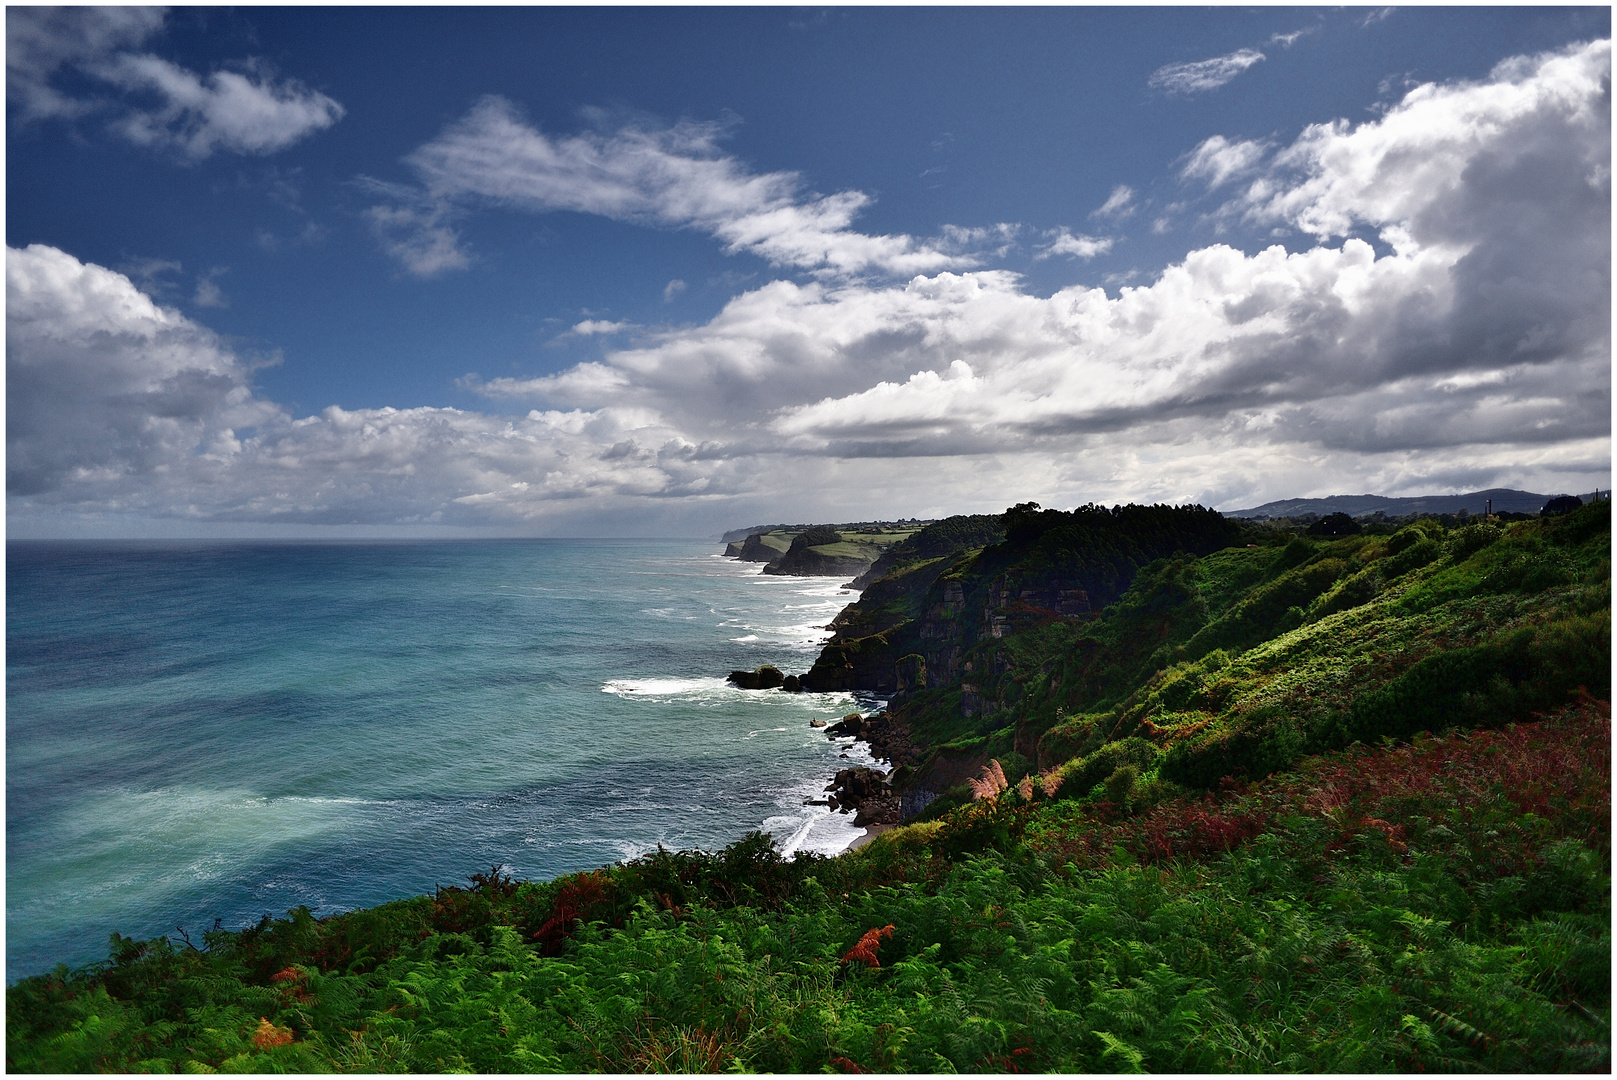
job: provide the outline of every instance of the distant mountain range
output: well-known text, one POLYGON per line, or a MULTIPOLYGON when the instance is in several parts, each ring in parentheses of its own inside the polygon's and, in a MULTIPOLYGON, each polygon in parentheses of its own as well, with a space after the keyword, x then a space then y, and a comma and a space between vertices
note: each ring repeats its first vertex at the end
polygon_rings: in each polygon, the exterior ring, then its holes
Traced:
POLYGON ((1490 489, 1464 494, 1396 498, 1372 494, 1331 496, 1322 498, 1278 500, 1248 509, 1224 511, 1225 516, 1245 518, 1279 518, 1311 514, 1325 515, 1339 511, 1354 517, 1381 511, 1390 516, 1455 513, 1463 509, 1470 514, 1483 514, 1490 499, 1494 513, 1538 513, 1553 496, 1512 489, 1490 489))

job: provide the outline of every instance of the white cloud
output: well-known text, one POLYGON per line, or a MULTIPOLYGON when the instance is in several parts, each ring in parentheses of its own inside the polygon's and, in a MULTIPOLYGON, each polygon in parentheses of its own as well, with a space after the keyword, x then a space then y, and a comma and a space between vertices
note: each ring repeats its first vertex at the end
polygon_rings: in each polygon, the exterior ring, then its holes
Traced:
POLYGON ((158 9, 16 8, 7 12, 8 97, 16 102, 18 120, 70 119, 102 111, 113 113, 109 129, 135 144, 173 152, 190 161, 201 160, 220 150, 244 154, 269 154, 336 123, 345 111, 338 102, 292 78, 277 78, 263 61, 249 61, 202 76, 152 54, 131 51, 159 31, 165 14, 158 9), (154 108, 118 103, 107 95, 75 99, 52 86, 52 81, 64 68, 113 90, 159 102, 154 108))
POLYGON ((7 252, 7 490, 10 495, 44 494, 93 483, 116 489, 165 468, 175 459, 228 451, 236 429, 274 419, 277 410, 254 399, 248 386, 250 370, 209 331, 152 301, 123 276, 40 244, 7 252))
MULTIPOLYGON (((1394 253, 1380 258, 1360 239, 1294 253, 1277 246, 1250 256, 1221 245, 1192 252, 1153 283, 1109 298, 1098 290, 1066 289, 1044 302, 1002 282, 964 307, 903 316, 901 322, 954 331, 925 365, 851 395, 833 395, 781 411, 776 429, 817 448, 892 446, 896 452, 1036 442, 1042 435, 1131 426, 1170 415, 1217 417, 1268 409, 1293 432, 1360 431, 1359 442, 1397 449, 1475 442, 1541 442, 1609 437, 1609 43, 1502 64, 1489 83, 1419 87, 1376 122, 1315 126, 1276 156, 1277 169, 1254 182, 1236 206, 1261 221, 1282 221, 1326 239, 1362 223, 1377 227, 1394 253), (1455 374, 1514 371, 1506 401, 1453 381, 1455 374), (955 359, 971 365, 970 379, 939 374, 955 359)), ((1211 172, 1218 154, 1197 154, 1211 172)))
MULTIPOLYGON (((1263 213, 1277 199, 1300 225, 1315 219, 1322 201, 1350 220, 1386 221, 1394 253, 1380 257, 1361 239, 1293 253, 1278 245, 1250 256, 1222 244, 1192 252, 1152 283, 1116 294, 1078 288, 1034 298, 1005 272, 945 273, 886 288, 801 286, 778 282, 738 297, 707 326, 655 335, 642 346, 547 379, 489 384, 489 392, 573 401, 605 399, 650 404, 695 430, 726 416, 738 420, 752 446, 768 446, 770 434, 803 451, 851 456, 1059 451, 1077 437, 1133 438, 1168 421, 1224 425, 1236 436, 1369 454, 1457 453, 1458 446, 1567 446, 1582 461, 1588 446, 1609 438, 1608 177, 1593 167, 1609 154, 1602 83, 1603 45, 1501 68, 1512 88, 1494 84, 1418 90, 1385 117, 1370 123, 1311 130, 1279 155, 1291 187, 1269 174, 1238 205, 1263 213), (1477 137, 1468 142, 1435 135, 1441 116, 1470 115, 1477 137), (1379 161, 1414 170, 1420 181, 1403 185, 1401 171, 1373 180, 1379 161), (1419 151, 1430 144, 1440 148, 1440 178, 1419 151), (1377 208, 1389 198, 1402 208, 1399 223, 1377 208), (1468 389, 1455 377, 1490 373, 1468 389), (1361 152, 1336 152, 1334 139, 1361 152)), ((1218 155, 1206 152, 1202 171, 1216 176, 1218 155)), ((1246 151, 1225 141, 1225 161, 1246 151)))
POLYGON ((686 289, 686 283, 681 279, 676 278, 670 280, 664 288, 662 296, 664 303, 670 303, 686 289))
POLYGON ((897 282, 834 277, 766 282, 734 297, 705 325, 638 329, 633 344, 545 378, 461 381, 519 416, 446 409, 331 409, 300 419, 253 395, 247 367, 204 328, 154 304, 124 277, 41 247, 8 258, 8 469, 13 511, 137 509, 209 520, 524 523, 542 529, 577 516, 676 507, 709 525, 789 504, 801 519, 998 508, 1028 498, 1059 506, 1094 499, 1193 499, 1228 507, 1332 489, 1411 493, 1438 487, 1606 487, 1610 464, 1610 279, 1609 46, 1599 43, 1501 65, 1487 82, 1418 87, 1374 121, 1316 126, 1262 160, 1224 212, 1310 237, 1300 249, 1204 246, 1136 285, 1035 294, 1007 270, 938 271, 897 282), (1379 232, 1379 249, 1353 231, 1379 232))
POLYGON ((18 7, 6 11, 8 106, 16 110, 16 118, 25 121, 53 118, 70 119, 94 110, 98 102, 71 97, 51 86, 51 79, 63 68, 94 68, 122 50, 138 47, 161 29, 166 13, 159 7, 18 7))
POLYGON ((569 332, 574 335, 582 336, 613 335, 632 328, 632 324, 627 321, 585 320, 574 325, 569 332))
POLYGON ((1249 172, 1260 163, 1269 144, 1254 140, 1241 140, 1231 141, 1220 135, 1214 135, 1204 141, 1192 151, 1180 173, 1181 179, 1198 179, 1204 181, 1209 189, 1216 189, 1233 178, 1249 172))
POLYGON ((155 93, 163 103, 150 111, 131 109, 114 122, 113 129, 137 145, 176 150, 186 158, 200 160, 221 149, 243 154, 268 154, 285 148, 311 134, 331 126, 344 115, 343 107, 327 95, 314 91, 295 79, 277 79, 260 63, 247 63, 241 71, 221 70, 202 76, 155 56, 123 54, 96 68, 97 76, 126 91, 155 93))
POLYGON ((1091 217, 1102 217, 1122 220, 1132 215, 1137 207, 1133 204, 1134 190, 1126 184, 1119 184, 1112 191, 1105 203, 1090 214, 1091 217))
POLYGON ((1610 40, 1539 56, 1517 58, 1498 65, 1486 82, 1417 85, 1375 122, 1354 126, 1345 121, 1312 125, 1275 158, 1276 170, 1252 184, 1239 204, 1248 217, 1261 222, 1284 222, 1320 238, 1346 235, 1358 224, 1378 226, 1411 223, 1433 239, 1486 223, 1478 220, 1479 200, 1510 201, 1543 217, 1547 198, 1558 210, 1565 199, 1582 202, 1609 185, 1609 116, 1610 40))
MULTIPOLYGON (((448 222, 454 213, 450 207, 421 200, 406 192, 407 203, 370 206, 363 212, 373 234, 386 252, 402 263, 411 274, 423 278, 431 278, 446 272, 466 269, 473 261, 462 245, 458 234, 448 222)), ((399 194, 397 187, 370 181, 365 186, 391 196, 399 194)))
POLYGON ((581 501, 599 508, 723 491, 737 482, 730 462, 704 460, 702 447, 661 422, 655 412, 631 408, 536 410, 512 418, 445 408, 326 410, 299 419, 253 394, 250 368, 212 332, 145 297, 126 277, 42 245, 7 251, 7 489, 13 513, 149 514, 197 520, 320 523, 477 523, 534 521, 581 501))
POLYGON ((973 258, 909 236, 863 234, 850 226, 872 199, 857 190, 821 195, 803 193, 801 177, 791 172, 755 173, 718 150, 721 125, 686 121, 662 131, 629 127, 610 133, 591 132, 553 139, 526 123, 506 99, 488 96, 437 138, 418 148, 406 159, 422 180, 423 192, 416 200, 442 206, 481 202, 535 212, 572 211, 663 227, 696 229, 716 237, 730 253, 750 252, 777 266, 845 274, 873 271, 905 275, 973 264, 973 258))
POLYGON ((1243 48, 1229 54, 1201 61, 1170 64, 1156 70, 1147 81, 1150 87, 1173 93, 1186 95, 1209 91, 1223 86, 1255 64, 1265 59, 1263 52, 1249 48, 1243 48))
POLYGON ((1066 255, 1087 259, 1109 252, 1115 240, 1109 237, 1096 238, 1085 235, 1073 235, 1068 228, 1062 227, 1046 234, 1051 240, 1033 257, 1037 260, 1057 255, 1066 255))
POLYGON ((142 292, 154 297, 161 296, 171 291, 173 286, 167 279, 167 275, 180 273, 184 268, 179 261, 154 258, 140 258, 126 261, 118 268, 133 281, 142 292))

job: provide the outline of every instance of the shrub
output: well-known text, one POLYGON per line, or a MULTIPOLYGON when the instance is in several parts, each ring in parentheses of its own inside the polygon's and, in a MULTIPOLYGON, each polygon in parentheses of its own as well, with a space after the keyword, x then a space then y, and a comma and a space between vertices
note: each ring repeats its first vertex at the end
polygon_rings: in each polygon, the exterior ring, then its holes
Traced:
POLYGON ((1503 530, 1496 526, 1482 523, 1467 526, 1457 531, 1449 542, 1449 551, 1456 561, 1462 560, 1498 541, 1503 536, 1503 530))
POLYGON ((1497 565, 1483 578, 1483 587, 1492 592, 1517 592, 1527 594, 1570 583, 1575 576, 1568 560, 1558 551, 1540 549, 1536 550, 1529 549, 1515 553, 1497 565))
POLYGON ((1428 532, 1421 525, 1410 525, 1394 533, 1385 546, 1389 555, 1396 555, 1428 539, 1428 532))
POLYGON ((822 525, 816 525, 799 534, 793 539, 789 552, 793 554, 797 554, 808 548, 835 544, 841 541, 841 536, 835 529, 822 525))
POLYGON ((1306 619, 1314 621, 1335 613, 1353 608, 1368 602, 1376 596, 1381 586, 1381 573, 1379 568, 1372 566, 1340 581, 1335 587, 1323 594, 1313 602, 1306 615, 1306 619))
POLYGON ((1106 799, 1118 807, 1126 808, 1130 805, 1140 773, 1138 765, 1121 765, 1102 781, 1106 799))
POLYGON ((1070 798, 1083 798, 1097 784, 1121 768, 1133 766, 1137 776, 1146 771, 1156 759, 1159 751, 1154 744, 1140 737, 1131 737, 1120 741, 1110 743, 1084 758, 1071 762, 1062 769, 1061 790, 1070 798))
POLYGON ((1257 710, 1205 735, 1175 743, 1167 753, 1161 770, 1163 778, 1192 787, 1210 788, 1227 776, 1261 777, 1286 766, 1301 752, 1305 740, 1298 722, 1274 706, 1257 710))
MULTIPOLYGON (((1414 569, 1425 566, 1439 559, 1444 553, 1443 546, 1433 539, 1423 537, 1417 541, 1402 547, 1381 561, 1381 572, 1389 579, 1398 577, 1414 569)), ((1391 538, 1395 541, 1405 534, 1400 533, 1391 538)))
POLYGON ((1103 725, 1108 725, 1116 719, 1112 713, 1092 713, 1066 718, 1041 735, 1037 743, 1038 760, 1045 766, 1062 765, 1088 751, 1102 736, 1103 725))

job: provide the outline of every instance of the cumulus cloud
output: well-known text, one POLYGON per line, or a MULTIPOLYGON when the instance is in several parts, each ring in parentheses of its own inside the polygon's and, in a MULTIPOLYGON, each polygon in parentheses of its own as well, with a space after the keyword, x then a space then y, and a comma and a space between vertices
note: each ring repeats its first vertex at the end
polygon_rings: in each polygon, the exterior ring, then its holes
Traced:
MULTIPOLYGON (((846 274, 870 271, 907 275, 972 264, 972 257, 905 235, 868 235, 850 227, 872 198, 856 190, 823 195, 804 192, 801 176, 792 172, 755 173, 719 149, 722 125, 685 121, 665 130, 634 127, 562 137, 549 137, 525 121, 508 100, 490 95, 463 118, 406 158, 422 182, 422 192, 409 198, 438 207, 484 203, 535 212, 572 211, 667 228, 690 228, 713 235, 730 253, 751 252, 776 266, 846 274)), ((379 208, 372 214, 395 215, 417 211, 379 208)), ((435 219, 426 218, 422 228, 441 229, 435 219)), ((411 272, 423 272, 405 258, 411 272)))
MULTIPOLYGON (((1236 202, 1236 211, 1320 235, 1361 222, 1379 225, 1390 255, 1357 237, 1293 252, 1278 244, 1250 255, 1224 244, 1193 251, 1151 283, 1118 291, 1070 288, 1045 298, 1028 295, 1015 276, 1001 271, 947 272, 888 287, 773 284, 738 297, 707 326, 653 335, 641 346, 545 379, 490 383, 486 393, 562 400, 650 401, 693 428, 723 417, 751 417, 745 437, 762 446, 773 436, 802 451, 853 456, 1051 451, 1096 432, 1137 434, 1172 419, 1229 426, 1230 436, 1370 454, 1416 454, 1467 444, 1582 447, 1609 438, 1609 219, 1607 45, 1597 44, 1502 65, 1490 82, 1419 88, 1375 122, 1308 128, 1236 202)), ((1214 180, 1235 161, 1256 167, 1259 149, 1225 141, 1201 146, 1190 168, 1214 180)))
POLYGON ((1291 430, 1305 430, 1327 406, 1394 445, 1402 438, 1506 437, 1499 420, 1522 442, 1599 435, 1609 394, 1609 42, 1501 64, 1487 83, 1419 87, 1374 123, 1311 126, 1238 201, 1239 210, 1263 222, 1279 221, 1325 240, 1368 223, 1394 251, 1380 258, 1362 239, 1293 253, 1278 245, 1250 256, 1222 245, 1195 251, 1152 284, 1108 297, 1098 290, 1065 290, 1042 302, 999 284, 991 304, 973 303, 974 320, 957 311, 903 320, 953 328, 976 325, 983 345, 958 332, 943 353, 970 366, 970 377, 944 378, 944 356, 906 379, 784 410, 776 424, 782 432, 827 446, 855 438, 863 445, 927 446, 1121 426, 1168 414, 1220 416, 1244 409, 1281 410, 1291 430), (1461 393, 1456 373, 1503 372, 1525 364, 1559 372, 1540 387, 1508 409, 1476 387, 1461 393), (1400 424, 1388 419, 1394 401, 1407 414, 1462 415, 1470 400, 1486 401, 1491 424, 1400 424))
POLYGON ((271 154, 337 122, 345 112, 339 103, 295 79, 278 77, 263 61, 251 60, 203 76, 150 53, 134 52, 161 29, 164 12, 149 8, 16 8, 7 12, 7 59, 8 97, 17 120, 72 119, 95 113, 108 113, 110 130, 135 144, 174 153, 184 160, 198 161, 221 150, 244 154, 271 154), (72 96, 53 85, 65 70, 99 88, 93 96, 72 96))
POLYGON ((1148 79, 1148 86, 1174 94, 1188 95, 1213 90, 1226 84, 1255 64, 1266 59, 1265 54, 1255 49, 1243 48, 1226 55, 1200 61, 1170 64, 1157 69, 1148 79))
POLYGON ((35 245, 7 253, 7 486, 9 495, 37 495, 89 483, 116 488, 131 478, 152 475, 180 458, 228 454, 236 443, 235 429, 271 421, 279 413, 255 399, 249 388, 250 371, 212 332, 153 302, 121 274, 77 260, 53 248, 35 245))
MULTIPOLYGON (((1059 506, 1093 499, 1158 498, 1234 506, 1330 487, 1400 494, 1445 487, 1606 485, 1610 458, 1610 45, 1599 42, 1502 64, 1486 81, 1417 87, 1372 121, 1318 125, 1225 177, 1223 215, 1295 238, 1247 252, 1223 243, 1193 250, 1161 272, 1111 290, 1074 286, 1039 296, 1006 269, 938 270, 897 282, 834 275, 767 282, 735 296, 704 325, 638 328, 629 345, 544 378, 461 381, 493 402, 489 413, 444 409, 328 411, 297 419, 252 393, 248 368, 205 329, 155 304, 126 278, 46 248, 9 253, 8 464, 14 506, 129 507, 241 520, 547 522, 575 507, 711 506, 718 521, 787 490, 804 517, 995 509, 1027 497, 1059 506)), ((1218 156, 1209 151, 1197 179, 1215 180, 1218 156)))
POLYGON ((544 518, 559 505, 647 502, 724 490, 734 479, 728 463, 703 460, 703 448, 667 426, 651 411, 629 408, 540 410, 506 418, 447 408, 345 410, 334 406, 300 419, 254 393, 251 368, 212 331, 152 301, 124 276, 41 244, 7 251, 7 491, 14 515, 58 510, 268 523, 520 522, 544 518))

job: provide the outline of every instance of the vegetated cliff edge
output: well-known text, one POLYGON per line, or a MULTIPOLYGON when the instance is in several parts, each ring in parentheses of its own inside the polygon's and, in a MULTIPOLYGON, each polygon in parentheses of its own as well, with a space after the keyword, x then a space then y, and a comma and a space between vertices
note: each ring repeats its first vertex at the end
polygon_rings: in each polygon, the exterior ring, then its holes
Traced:
POLYGON ((804 690, 863 690, 893 696, 884 725, 903 730, 908 753, 893 777, 909 820, 942 795, 938 809, 972 800, 970 785, 991 759, 1000 763, 1008 783, 1047 773, 1058 786, 1074 780, 1085 794, 1105 781, 1206 788, 1229 776, 1263 776, 1305 753, 1447 727, 1505 722, 1566 701, 1581 686, 1609 698, 1609 500, 1558 518, 1450 527, 1432 519, 1334 539, 1231 520, 1199 507, 1085 507, 1066 513, 1016 506, 1004 515, 1005 540, 964 554, 903 566, 872 582, 832 625, 838 631, 800 682, 804 690))
POLYGON ((743 561, 765 563, 764 574, 802 576, 856 576, 865 573, 888 549, 905 541, 929 523, 917 521, 902 522, 872 522, 832 525, 761 526, 747 532, 744 538, 728 541, 725 554, 743 561))

